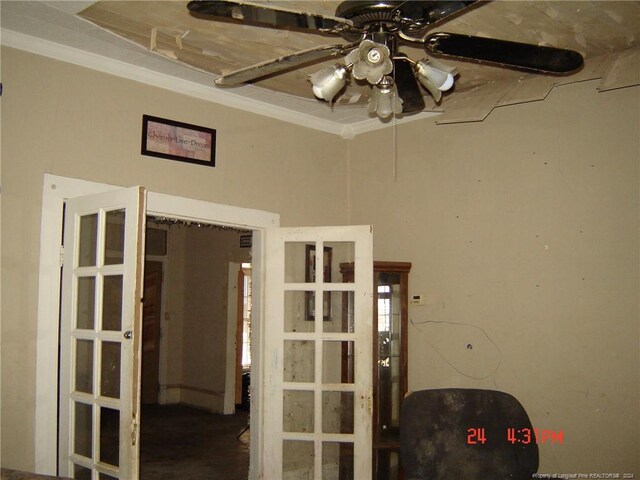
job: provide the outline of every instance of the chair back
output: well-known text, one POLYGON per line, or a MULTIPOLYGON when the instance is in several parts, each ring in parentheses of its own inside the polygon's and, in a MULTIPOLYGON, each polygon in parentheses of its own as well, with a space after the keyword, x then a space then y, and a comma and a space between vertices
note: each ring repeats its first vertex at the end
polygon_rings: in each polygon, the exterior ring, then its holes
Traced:
POLYGON ((525 410, 515 397, 503 392, 488 390, 451 388, 427 390, 413 392, 403 400, 400 421, 400 437, 401 461, 407 480, 530 480, 537 471, 539 458, 534 429, 525 410))

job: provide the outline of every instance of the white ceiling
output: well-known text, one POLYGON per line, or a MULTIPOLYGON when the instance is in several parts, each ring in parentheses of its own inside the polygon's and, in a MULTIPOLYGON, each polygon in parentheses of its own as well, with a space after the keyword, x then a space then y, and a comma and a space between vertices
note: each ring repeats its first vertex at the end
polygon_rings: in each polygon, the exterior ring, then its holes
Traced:
MULTIPOLYGON (((213 79, 229 67, 229 54, 224 65, 212 61, 209 71, 192 67, 169 58, 166 52, 150 51, 149 46, 119 36, 76 15, 100 1, 26 1, 0 0, 1 39, 2 44, 136 80, 245 110, 347 137, 390 125, 368 115, 365 104, 330 105, 312 98, 309 85, 301 77, 309 72, 289 72, 267 80, 235 88, 218 88, 213 86, 213 79)), ((537 44, 548 44, 581 52, 585 58, 585 67, 576 74, 565 77, 549 77, 465 62, 447 62, 457 65, 460 72, 455 89, 439 106, 428 102, 428 109, 445 113, 425 112, 400 119, 398 123, 429 117, 440 123, 482 120, 497 106, 543 99, 555 85, 600 78, 600 91, 640 84, 640 1, 508 1, 498 0, 475 9, 438 27, 437 30, 492 37, 537 44)), ((230 60, 240 67, 255 63, 256 55, 264 60, 282 55, 282 46, 275 45, 268 29, 233 25, 237 31, 222 35, 212 26, 217 22, 207 22, 212 25, 210 36, 211 51, 225 48, 225 41, 239 45, 230 60)), ((291 52, 334 41, 314 35, 287 38, 291 52)), ((166 2, 107 2, 106 7, 130 8, 144 18, 144 8, 153 8, 156 14, 166 2)), ((316 2, 305 2, 306 10, 329 14, 337 2, 316 2)), ((187 14, 186 0, 180 0, 178 12, 187 14)), ((320 68, 315 64, 310 71, 320 68)))

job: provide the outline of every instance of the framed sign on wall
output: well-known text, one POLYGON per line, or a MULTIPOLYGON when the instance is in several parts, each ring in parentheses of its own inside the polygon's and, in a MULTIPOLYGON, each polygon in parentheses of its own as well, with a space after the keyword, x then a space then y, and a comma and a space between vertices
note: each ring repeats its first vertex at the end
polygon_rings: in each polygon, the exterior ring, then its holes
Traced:
POLYGON ((147 115, 143 115, 142 140, 141 154, 145 155, 214 167, 215 161, 216 130, 208 128, 147 115))

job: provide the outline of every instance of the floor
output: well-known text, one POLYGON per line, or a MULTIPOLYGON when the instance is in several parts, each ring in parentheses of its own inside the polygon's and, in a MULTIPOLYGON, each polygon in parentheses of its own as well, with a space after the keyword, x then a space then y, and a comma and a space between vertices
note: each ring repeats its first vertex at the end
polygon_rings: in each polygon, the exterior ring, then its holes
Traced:
POLYGON ((0 480, 64 480, 68 477, 56 477, 45 475, 40 475, 33 473, 23 472, 2 468, 0 471, 0 480))
POLYGON ((205 411, 182 405, 145 405, 142 409, 140 459, 140 480, 210 480, 214 479, 235 480, 244 480, 248 479, 249 459, 249 430, 238 436, 247 425, 248 415, 245 411, 232 415, 211 414, 205 411))

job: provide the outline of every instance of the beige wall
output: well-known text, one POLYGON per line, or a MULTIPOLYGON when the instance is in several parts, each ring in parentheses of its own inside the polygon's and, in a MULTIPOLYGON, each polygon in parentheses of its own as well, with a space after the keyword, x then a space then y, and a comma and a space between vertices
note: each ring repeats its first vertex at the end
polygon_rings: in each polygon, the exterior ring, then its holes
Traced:
POLYGON ((374 223, 375 259, 413 262, 409 294, 427 294, 427 305, 410 307, 409 354, 409 390, 448 387, 494 388, 513 394, 525 406, 536 428, 564 432, 564 445, 541 445, 540 472, 640 472, 639 447, 640 364, 639 359, 639 135, 640 87, 597 93, 595 81, 558 88, 545 101, 496 109, 483 123, 437 126, 425 121, 397 127, 397 182, 393 177, 393 140, 392 129, 359 136, 349 145, 351 223, 374 223))
POLYGON ((7 48, 2 48, 2 182, 2 466, 31 470, 34 465, 34 440, 36 329, 42 177, 46 173, 126 186, 141 184, 154 191, 280 213, 282 225, 346 224, 346 191, 344 162, 345 142, 338 137, 213 104, 160 89, 7 48), (217 167, 209 168, 140 155, 141 121, 144 113, 217 129, 217 167))
POLYGON ((178 332, 175 338, 168 336, 168 374, 166 384, 160 387, 166 389, 168 403, 185 403, 222 414, 225 389, 226 362, 228 271, 229 262, 251 262, 250 250, 239 246, 240 233, 236 231, 204 228, 193 226, 174 225, 169 228, 168 266, 164 284, 169 295, 166 305, 165 329, 178 332))
POLYGON ((499 108, 483 123, 437 126, 425 120, 397 128, 398 181, 393 179, 393 131, 388 129, 360 136, 348 142, 332 136, 9 49, 3 49, 2 144, 2 465, 32 470, 34 462, 35 356, 41 193, 44 172, 125 186, 143 184, 151 190, 281 213, 282 225, 375 224, 375 259, 411 261, 410 294, 426 293, 428 305, 410 308, 410 389, 453 386, 493 388, 514 394, 524 405, 537 428, 564 431, 564 445, 541 445, 541 472, 640 472, 638 453, 639 358, 638 266, 639 88, 630 88, 598 94, 592 82, 558 88, 543 102, 499 108), (146 113, 218 129, 217 168, 211 169, 139 155, 141 116, 146 113))

